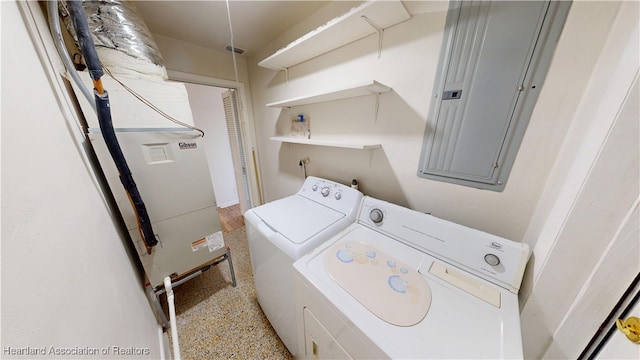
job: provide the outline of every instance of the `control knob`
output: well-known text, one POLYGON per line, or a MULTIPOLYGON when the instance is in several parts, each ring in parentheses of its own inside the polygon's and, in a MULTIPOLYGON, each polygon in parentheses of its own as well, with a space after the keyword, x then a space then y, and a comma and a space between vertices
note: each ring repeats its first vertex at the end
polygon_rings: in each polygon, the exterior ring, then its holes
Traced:
POLYGON ((383 219, 384 216, 382 211, 380 209, 376 208, 370 211, 370 218, 375 224, 380 223, 383 219))
POLYGON ((321 193, 323 197, 327 197, 329 195, 330 191, 329 187, 325 187, 327 186, 321 188, 321 193))
POLYGON ((312 187, 312 189, 314 192, 317 191, 318 187, 318 185, 314 184, 312 187))
POLYGON ((334 198, 337 200, 340 200, 342 196, 343 195, 339 192, 337 192, 334 194, 334 198))
POLYGON ((500 264, 500 259, 497 255, 491 254, 486 254, 484 257, 485 262, 492 266, 496 266, 500 264))

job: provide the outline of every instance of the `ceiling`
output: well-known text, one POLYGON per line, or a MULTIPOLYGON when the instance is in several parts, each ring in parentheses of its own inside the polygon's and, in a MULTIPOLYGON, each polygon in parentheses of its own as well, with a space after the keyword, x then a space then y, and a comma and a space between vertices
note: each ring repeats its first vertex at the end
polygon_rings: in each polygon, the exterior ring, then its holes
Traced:
MULTIPOLYGON (((224 50, 226 45, 231 45, 231 41, 226 0, 214 0, 200 1, 133 1, 143 19, 151 32, 187 42, 211 49, 224 50)), ((257 1, 229 0, 229 9, 233 32, 233 40, 234 46, 245 50, 244 56, 250 56, 261 50, 264 46, 281 35, 289 29, 323 6, 330 1, 257 1)))

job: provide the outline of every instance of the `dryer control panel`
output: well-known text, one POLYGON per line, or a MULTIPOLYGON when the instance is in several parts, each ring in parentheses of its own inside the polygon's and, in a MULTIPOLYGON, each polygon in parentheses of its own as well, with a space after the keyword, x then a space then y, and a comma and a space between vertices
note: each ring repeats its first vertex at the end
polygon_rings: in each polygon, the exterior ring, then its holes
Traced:
POLYGON ((359 191, 348 186, 325 179, 309 176, 297 194, 314 201, 347 215, 353 212, 356 212, 360 204, 363 194, 359 191))
POLYGON ((528 245, 503 238, 397 205, 369 197, 364 197, 357 220, 358 223, 385 234, 412 247, 429 254, 456 267, 464 270, 502 287, 514 293, 518 293, 524 272, 530 253, 528 245))

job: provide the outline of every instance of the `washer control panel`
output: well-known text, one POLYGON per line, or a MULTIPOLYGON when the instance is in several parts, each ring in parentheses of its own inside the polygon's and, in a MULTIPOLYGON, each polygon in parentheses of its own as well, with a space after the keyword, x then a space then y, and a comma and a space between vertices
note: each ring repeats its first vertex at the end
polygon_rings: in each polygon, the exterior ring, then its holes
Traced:
POLYGON ((363 194, 357 190, 345 185, 325 179, 310 176, 306 179, 302 188, 298 191, 298 195, 302 196, 319 203, 346 214, 357 211, 361 201, 363 194))

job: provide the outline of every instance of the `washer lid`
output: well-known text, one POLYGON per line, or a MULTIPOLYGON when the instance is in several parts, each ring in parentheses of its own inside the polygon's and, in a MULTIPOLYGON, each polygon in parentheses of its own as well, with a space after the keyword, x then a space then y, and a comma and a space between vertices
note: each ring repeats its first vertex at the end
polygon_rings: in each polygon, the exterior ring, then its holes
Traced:
POLYGON ((301 196, 295 195, 268 203, 254 209, 255 214, 268 226, 275 232, 279 233, 295 244, 301 244, 346 216, 341 213, 301 196))

